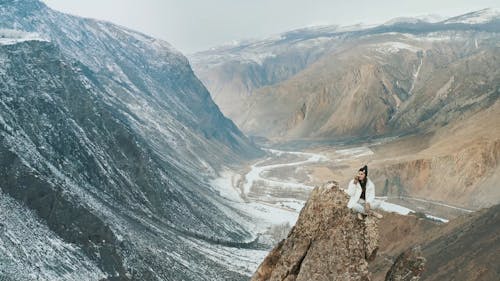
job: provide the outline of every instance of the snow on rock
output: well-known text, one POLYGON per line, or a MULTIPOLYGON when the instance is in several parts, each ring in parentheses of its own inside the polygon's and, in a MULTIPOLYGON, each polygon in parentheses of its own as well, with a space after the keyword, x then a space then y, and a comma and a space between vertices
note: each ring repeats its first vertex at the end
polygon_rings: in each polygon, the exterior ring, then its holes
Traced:
POLYGON ((335 152, 340 155, 344 157, 349 156, 347 157, 352 157, 356 158, 360 157, 367 156, 374 154, 374 153, 370 148, 366 147, 356 147, 352 148, 336 150, 335 152))
POLYGON ((435 23, 443 20, 443 17, 438 15, 432 14, 428 14, 430 15, 425 15, 414 17, 400 17, 394 18, 388 21, 382 25, 387 26, 400 23, 415 24, 421 23, 424 22, 431 23, 435 23))
POLYGON ((248 276, 251 276, 264 258, 268 254, 268 250, 229 247, 207 243, 203 241, 186 238, 180 238, 188 244, 192 245, 195 248, 200 250, 200 252, 208 258, 216 262, 225 264, 229 270, 248 276))
POLYGON ((469 24, 480 24, 488 22, 500 18, 500 11, 499 11, 495 9, 487 8, 489 9, 485 9, 469 13, 459 16, 451 18, 443 22, 446 24, 460 23, 469 24))
POLYGON ((4 276, 13 277, 17 280, 51 280, 55 281, 62 280, 97 280, 107 277, 96 264, 89 259, 78 246, 65 242, 52 231, 42 222, 37 217, 34 213, 0 190, 0 265, 0 281, 4 276))
MULTIPOLYGON (((224 200, 206 188, 205 176, 213 175, 216 166, 239 158, 249 146, 245 138, 229 120, 225 119, 192 72, 185 58, 171 49, 167 43, 108 23, 79 18, 40 7, 27 17, 24 3, 9 2, 0 4, 0 25, 4 42, 19 42, 30 39, 42 39, 37 33, 51 38, 51 44, 29 42, 0 48, 0 151, 15 155, 19 162, 11 165, 13 170, 21 170, 46 183, 46 191, 63 196, 69 201, 60 212, 74 211, 90 216, 93 220, 76 222, 67 235, 71 237, 82 237, 80 229, 93 229, 87 225, 96 222, 96 229, 105 229, 108 237, 119 237, 125 248, 112 259, 113 266, 99 264, 100 259, 109 261, 101 252, 96 256, 97 270, 89 269, 92 273, 80 278, 77 271, 71 276, 53 266, 53 275, 41 280, 99 280, 105 277, 98 270, 114 276, 117 268, 158 277, 150 280, 218 280, 212 277, 219 273, 232 274, 224 265, 200 256, 197 250, 182 244, 178 239, 179 234, 217 242, 215 238, 236 243, 251 236, 239 225, 237 214, 229 207, 222 212, 217 206, 224 200), (180 271, 182 264, 162 252, 174 255, 197 255, 197 266, 208 271, 202 279, 196 270, 180 271), (144 182, 130 170, 140 166, 144 182), (162 246, 161 251, 148 251, 155 242, 162 246)), ((28 274, 37 274, 37 268, 28 266, 32 260, 16 258, 14 271, 22 266, 26 267, 26 277, 21 276, 19 280, 33 280, 28 274)), ((11 192, 24 188, 15 184, 5 187, 0 180, 0 190, 11 192)), ((14 251, 11 246, 3 246, 0 257, 14 251)), ((50 228, 57 233, 45 237, 64 237, 60 228, 50 228)), ((94 246, 79 241, 85 251, 94 246)), ((112 241, 106 244, 112 247, 108 253, 116 250, 112 241)), ((66 257, 62 252, 52 260, 66 257)))
POLYGON ((259 162, 253 165, 250 172, 246 174, 245 178, 244 191, 245 195, 249 193, 252 186, 256 181, 261 181, 272 186, 277 186, 293 188, 306 189, 312 189, 314 186, 309 186, 301 183, 291 182, 284 182, 267 179, 262 177, 262 173, 266 171, 281 167, 296 166, 303 165, 311 163, 319 162, 328 160, 328 158, 324 156, 319 154, 300 152, 295 152, 283 151, 271 149, 266 150, 278 156, 286 153, 298 156, 304 156, 308 158, 306 160, 282 164, 278 164, 262 166, 258 166, 259 162))
MULTIPOLYGON (((407 215, 411 213, 415 213, 415 211, 411 209, 396 204, 383 201, 383 199, 387 199, 387 197, 377 197, 377 199, 381 201, 380 208, 381 209, 387 212, 393 212, 402 215, 407 215)), ((445 223, 447 223, 449 220, 439 217, 428 214, 424 214, 427 218, 445 223)), ((406 199, 419 200, 419 199, 405 197, 406 199)), ((431 201, 425 200, 423 200, 423 201, 436 204, 436 203, 431 201)), ((445 206, 451 207, 453 206, 446 205, 445 206)))
POLYGON ((417 18, 409 17, 399 17, 392 19, 384 23, 383 25, 392 25, 398 23, 407 23, 414 24, 419 23, 423 20, 417 18))
POLYGON ((229 170, 224 170, 218 178, 214 179, 210 182, 211 186, 223 197, 231 201, 238 202, 243 202, 239 190, 235 188, 237 182, 241 176, 238 174, 234 173, 229 170))
POLYGON ((22 42, 29 41, 44 41, 48 42, 50 40, 43 38, 40 34, 33 32, 25 32, 20 30, 10 29, 0 29, 0 45, 10 45, 22 42))
POLYGON ((375 44, 373 45, 378 52, 390 54, 392 53, 396 53, 402 50, 407 50, 412 52, 416 52, 420 50, 420 48, 404 43, 400 42, 399 42, 386 42, 379 44, 375 44))

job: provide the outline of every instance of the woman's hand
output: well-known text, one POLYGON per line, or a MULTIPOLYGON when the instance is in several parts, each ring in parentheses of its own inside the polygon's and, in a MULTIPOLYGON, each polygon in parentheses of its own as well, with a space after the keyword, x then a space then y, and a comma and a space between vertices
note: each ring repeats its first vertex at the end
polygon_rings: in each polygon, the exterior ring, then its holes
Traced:
POLYGON ((359 179, 358 175, 355 175, 354 178, 354 184, 358 184, 359 180, 359 179))

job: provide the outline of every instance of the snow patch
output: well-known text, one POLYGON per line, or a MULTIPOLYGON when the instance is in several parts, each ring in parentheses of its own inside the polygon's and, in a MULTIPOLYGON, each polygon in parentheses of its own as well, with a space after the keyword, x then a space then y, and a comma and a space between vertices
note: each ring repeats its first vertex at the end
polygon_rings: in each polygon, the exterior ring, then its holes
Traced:
POLYGON ((0 29, 0 45, 9 45, 16 44, 21 42, 30 41, 41 41, 48 42, 50 41, 46 39, 41 36, 41 35, 37 33, 27 32, 19 30, 9 29, 0 29))
MULTIPOLYGON (((380 200, 382 198, 387 198, 385 197, 376 197, 381 203, 379 207, 379 209, 383 210, 387 212, 393 212, 402 215, 407 215, 411 213, 416 213, 414 210, 404 207, 403 206, 391 203, 380 200)), ((427 218, 445 223, 447 223, 449 220, 439 217, 428 214, 424 214, 427 218)))
POLYGON ((403 215, 407 215, 412 212, 414 212, 414 211, 408 208, 395 204, 383 201, 382 200, 379 208, 387 212, 392 212, 403 215))
POLYGON ((449 220, 442 218, 434 216, 427 214, 425 214, 426 217, 432 220, 441 221, 439 222, 448 223, 449 221, 449 220))
POLYGON ((239 190, 235 188, 237 183, 241 176, 238 174, 234 173, 229 170, 224 170, 219 178, 214 179, 209 183, 221 196, 231 201, 238 202, 243 202, 239 190))
POLYGON ((396 53, 402 50, 407 50, 413 52, 417 52, 421 50, 420 48, 405 43, 399 42, 384 42, 386 43, 374 44, 372 45, 375 47, 376 51, 387 54, 396 53))
POLYGON ((410 89, 408 93, 408 95, 412 95, 413 93, 414 88, 420 72, 420 70, 422 66, 423 62, 423 58, 420 58, 419 65, 418 65, 416 70, 413 74, 413 78, 412 83, 410 89))
POLYGON ((374 153, 370 148, 366 147, 353 147, 355 148, 350 148, 346 149, 336 150, 335 153, 345 157, 350 157, 357 158, 374 154, 374 153))
POLYGON ((18 280, 89 280, 99 280, 107 277, 94 262, 89 259, 82 249, 75 245, 64 241, 39 220, 33 212, 6 194, 2 193, 0 188, 0 278, 7 276, 14 277, 18 280))

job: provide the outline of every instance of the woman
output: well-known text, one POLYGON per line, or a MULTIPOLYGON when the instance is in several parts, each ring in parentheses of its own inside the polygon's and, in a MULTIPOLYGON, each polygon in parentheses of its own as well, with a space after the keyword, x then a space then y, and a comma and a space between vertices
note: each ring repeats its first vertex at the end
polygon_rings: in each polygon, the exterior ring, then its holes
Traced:
POLYGON ((380 201, 375 199, 375 187, 372 181, 368 177, 368 168, 365 164, 365 166, 359 169, 357 174, 354 179, 349 182, 348 188, 346 192, 350 197, 347 207, 352 209, 362 214, 371 214, 378 218, 382 218, 382 215, 378 213, 372 211, 372 209, 380 207, 380 201))

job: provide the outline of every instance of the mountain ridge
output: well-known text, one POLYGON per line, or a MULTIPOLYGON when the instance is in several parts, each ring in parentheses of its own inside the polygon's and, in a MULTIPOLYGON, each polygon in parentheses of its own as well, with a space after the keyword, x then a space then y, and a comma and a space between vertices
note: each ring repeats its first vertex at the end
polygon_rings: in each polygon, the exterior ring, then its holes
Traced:
MULTIPOLYGON (((244 225, 250 219, 224 201, 209 183, 223 168, 241 163, 262 155, 262 151, 246 138, 231 121, 221 113, 202 84, 194 75, 186 58, 165 42, 105 22, 80 18, 57 12, 38 1, 29 2, 34 6, 24 6, 25 2, 4 1, 0 7, 0 28, 6 32, 27 32, 39 35, 47 40, 28 40, 0 46, 0 154, 1 202, 14 200, 27 209, 43 227, 36 228, 35 236, 40 237, 48 229, 55 240, 75 246, 74 258, 84 258, 93 265, 102 280, 210 280, 221 278, 236 280, 246 279, 242 271, 228 268, 227 261, 213 259, 196 247, 200 244, 210 247, 224 246, 226 250, 251 243, 255 234, 244 225)), ((37 261, 37 256, 19 255, 19 251, 30 247, 8 242, 0 251, 14 267, 1 268, 1 276, 30 281, 34 275, 61 281, 66 277, 76 280, 89 280, 83 269, 53 270, 65 264, 60 251, 52 259, 37 261)), ((18 234, 25 241, 36 241, 38 249, 51 249, 51 240, 25 236, 22 232, 2 237, 1 242, 18 234)), ((10 220, 2 229, 16 229, 10 220)))
MULTIPOLYGON (((310 68, 316 62, 324 60, 333 54, 339 53, 339 49, 348 48, 354 43, 374 37, 384 38, 396 34, 404 35, 409 39, 439 43, 440 42, 459 41, 461 37, 471 37, 472 42, 477 46, 480 38, 488 33, 493 37, 498 34, 500 17, 494 16, 487 21, 476 24, 445 23, 446 20, 432 23, 426 22, 413 23, 403 22, 395 22, 389 25, 379 25, 346 32, 336 32, 336 27, 308 28, 286 32, 264 40, 246 42, 242 44, 219 50, 217 48, 194 54, 189 58, 193 63, 195 71, 211 92, 215 100, 226 114, 230 117, 245 131, 254 134, 243 125, 243 118, 240 113, 247 114, 248 108, 257 107, 256 102, 252 97, 267 87, 279 86, 310 68)), ((423 53, 429 46, 422 48, 423 53)), ((488 12, 493 10, 480 10, 488 12)), ((409 88, 404 91, 409 92, 409 88)))

